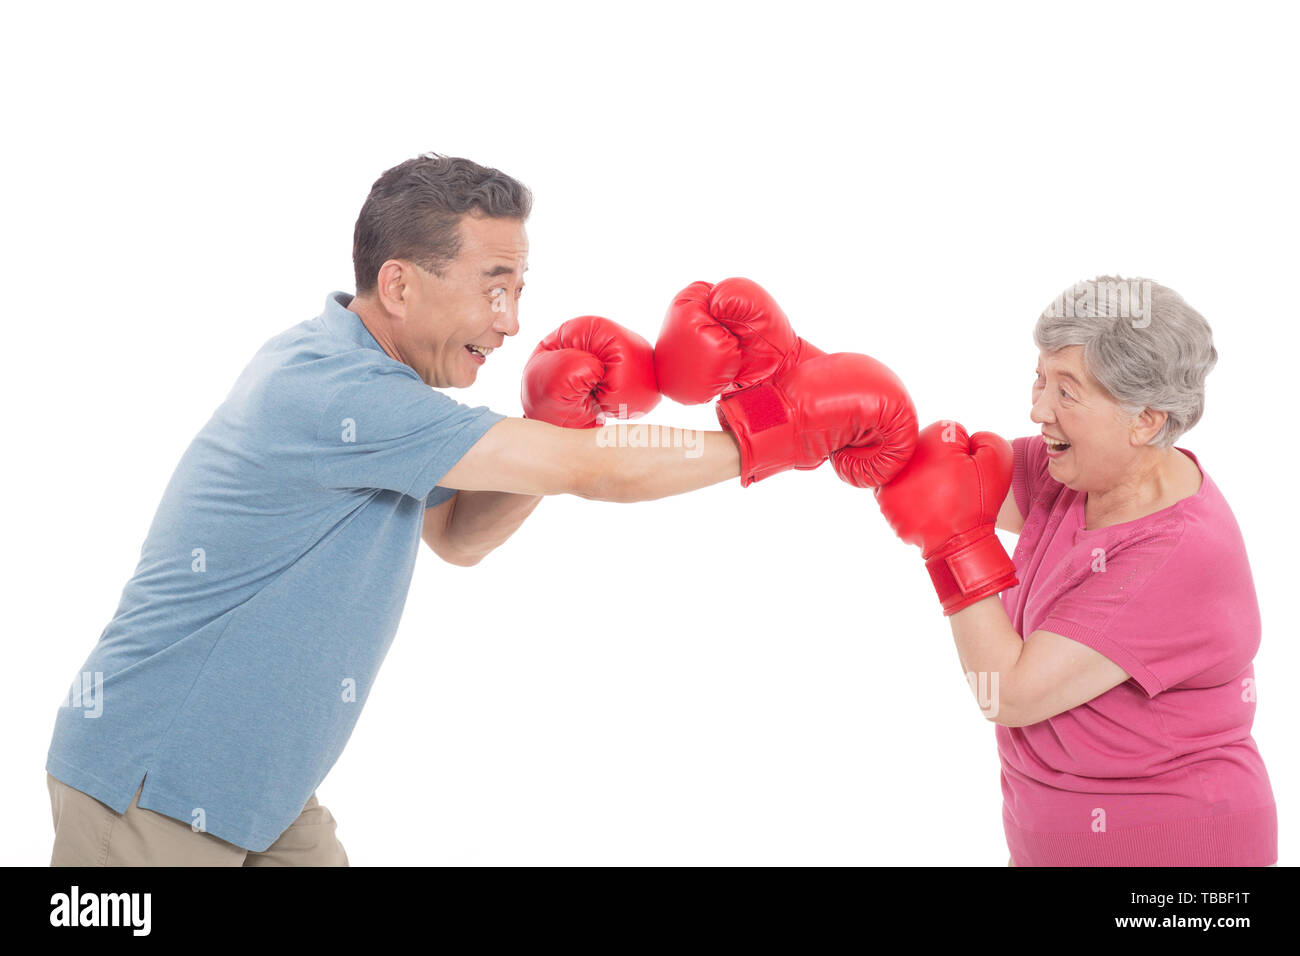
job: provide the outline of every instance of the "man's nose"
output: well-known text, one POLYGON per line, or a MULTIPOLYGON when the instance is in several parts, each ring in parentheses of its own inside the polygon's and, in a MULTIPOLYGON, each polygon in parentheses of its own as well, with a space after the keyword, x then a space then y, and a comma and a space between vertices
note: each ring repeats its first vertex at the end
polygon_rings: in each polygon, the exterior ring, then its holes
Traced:
POLYGON ((506 336, 512 336, 519 331, 518 312, 518 301, 508 301, 503 304, 503 308, 497 312, 497 316, 492 328, 506 336))

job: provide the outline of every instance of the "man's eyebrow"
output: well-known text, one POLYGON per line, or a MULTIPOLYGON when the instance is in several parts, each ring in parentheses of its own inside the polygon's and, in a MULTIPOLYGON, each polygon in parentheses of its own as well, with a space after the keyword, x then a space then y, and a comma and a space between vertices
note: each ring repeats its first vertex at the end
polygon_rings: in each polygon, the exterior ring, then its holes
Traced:
MULTIPOLYGON (((486 270, 482 273, 483 277, 494 277, 502 275, 513 274, 514 270, 514 266, 504 265, 498 265, 490 269, 486 270)), ((524 272, 528 272, 528 267, 525 267, 524 272)))

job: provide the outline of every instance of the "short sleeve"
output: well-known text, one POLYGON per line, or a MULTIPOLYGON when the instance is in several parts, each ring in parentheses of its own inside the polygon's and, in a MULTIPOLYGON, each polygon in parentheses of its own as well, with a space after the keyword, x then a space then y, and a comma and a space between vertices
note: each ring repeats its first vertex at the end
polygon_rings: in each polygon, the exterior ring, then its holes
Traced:
POLYGON ((425 507, 426 510, 435 507, 446 502, 457 493, 456 489, 443 488, 439 486, 433 489, 426 500, 425 507))
POLYGON ((1015 500, 1022 516, 1028 516, 1033 501, 1050 478, 1047 473, 1047 463, 1046 446, 1039 437, 1022 437, 1012 440, 1013 456, 1013 466, 1012 487, 1015 500))
POLYGON ((492 425, 506 417, 483 406, 469 407, 397 369, 369 369, 362 380, 342 386, 332 395, 320 418, 315 438, 314 467, 316 480, 325 487, 336 489, 387 489, 437 504, 436 484, 492 425))
POLYGON ((1101 547, 1106 541, 1098 538, 1091 550, 1086 542, 1074 553, 1079 569, 1056 599, 1037 629, 1053 632, 1088 646, 1111 659, 1128 673, 1150 698, 1207 668, 1206 643, 1197 611, 1198 600, 1189 600, 1198 570, 1187 565, 1188 555, 1177 547, 1182 536, 1178 525, 1166 523, 1132 539, 1112 542, 1108 550, 1101 547))

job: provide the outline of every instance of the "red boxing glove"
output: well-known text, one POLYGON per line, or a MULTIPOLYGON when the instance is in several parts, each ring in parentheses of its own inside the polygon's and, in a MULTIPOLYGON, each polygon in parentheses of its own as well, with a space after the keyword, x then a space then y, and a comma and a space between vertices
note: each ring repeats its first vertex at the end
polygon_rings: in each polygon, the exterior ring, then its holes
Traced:
POLYGON ((761 286, 746 278, 728 278, 716 284, 698 281, 680 291, 669 308, 654 349, 656 373, 661 393, 682 404, 702 404, 725 392, 745 388, 786 372, 805 360, 825 354, 795 334, 785 314, 761 286))
POLYGON ((881 442, 863 447, 845 447, 831 454, 832 466, 841 479, 859 488, 876 488, 890 482, 906 465, 914 451, 917 433, 916 413, 909 399, 906 404, 897 401, 892 426, 884 430, 881 442))
POLYGON ((607 415, 617 418, 636 418, 652 410, 660 400, 655 374, 653 350, 647 339, 611 320, 596 316, 584 316, 567 321, 540 341, 524 367, 520 398, 526 417, 570 428, 593 428, 604 424, 607 415))
POLYGON ((922 547, 922 555, 946 616, 952 614, 982 599, 1018 584, 1014 567, 995 533, 995 520, 1008 492, 1012 476, 1013 452, 1009 442, 992 432, 979 432, 969 437, 961 424, 941 420, 920 431, 915 451, 901 472, 890 482, 876 489, 875 495, 885 519, 904 542, 922 547))
POLYGON ((724 394, 716 406, 721 425, 735 435, 740 450, 742 487, 787 469, 813 469, 839 448, 850 446, 890 446, 892 454, 906 462, 915 441, 915 410, 902 384, 888 368, 868 356, 855 353, 836 353, 807 359, 782 376, 724 394))

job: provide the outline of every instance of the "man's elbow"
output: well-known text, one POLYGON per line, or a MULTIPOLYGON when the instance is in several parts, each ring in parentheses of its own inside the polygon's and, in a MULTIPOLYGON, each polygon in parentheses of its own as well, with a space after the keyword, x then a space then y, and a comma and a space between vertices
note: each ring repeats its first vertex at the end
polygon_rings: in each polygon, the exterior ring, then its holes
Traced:
POLYGON ((605 483, 600 475, 585 471, 576 471, 567 483, 568 493, 587 500, 603 500, 605 483))
POLYGON ((457 553, 448 554, 440 554, 440 557, 447 563, 460 567, 472 567, 480 563, 480 562, 485 555, 481 554, 457 553))
POLYGON ((444 543, 436 543, 426 538, 426 543, 429 547, 443 562, 461 567, 471 567, 478 564, 484 558, 484 553, 476 553, 453 548, 444 543))
POLYGON ((644 494, 639 482, 615 468, 608 461, 587 459, 576 463, 569 481, 572 494, 588 500, 627 503, 644 500, 644 494))

